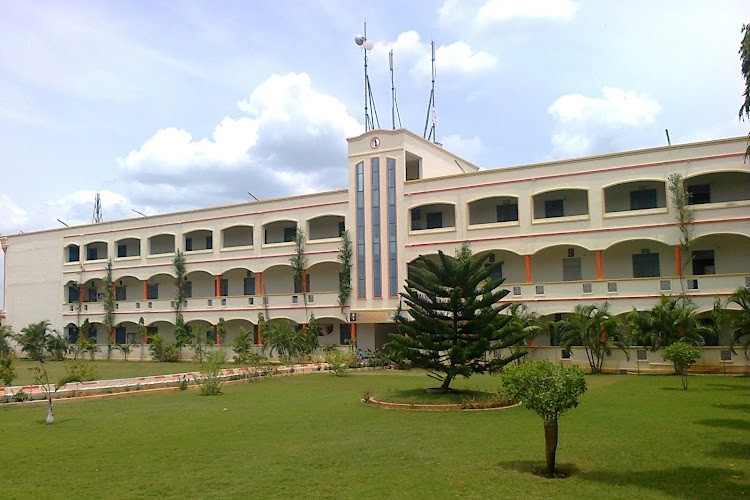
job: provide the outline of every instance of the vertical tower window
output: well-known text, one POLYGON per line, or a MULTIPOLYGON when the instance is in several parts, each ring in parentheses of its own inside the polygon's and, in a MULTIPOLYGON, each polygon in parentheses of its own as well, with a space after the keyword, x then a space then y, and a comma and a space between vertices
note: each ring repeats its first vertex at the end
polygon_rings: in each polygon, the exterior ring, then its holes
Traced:
POLYGON ((398 280, 397 273, 397 254, 396 231, 396 210, 395 177, 395 159, 387 158, 387 198, 388 210, 387 214, 388 220, 388 238, 389 260, 389 296, 393 297, 397 295, 397 284, 398 280))
POLYGON ((372 175, 372 227, 373 261, 373 294, 376 298, 382 296, 381 268, 380 220, 379 169, 379 159, 374 157, 371 161, 372 175))
POLYGON ((365 232, 364 225, 364 163, 361 162, 356 165, 356 204, 357 250, 357 294, 358 298, 363 298, 366 296, 365 279, 365 245, 364 236, 365 232))

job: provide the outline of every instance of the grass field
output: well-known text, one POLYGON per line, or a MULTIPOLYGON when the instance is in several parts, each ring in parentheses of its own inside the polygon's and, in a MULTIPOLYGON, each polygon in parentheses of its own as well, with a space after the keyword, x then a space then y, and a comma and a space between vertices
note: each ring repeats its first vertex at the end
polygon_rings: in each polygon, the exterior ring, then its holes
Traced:
MULTIPOLYGON (((367 406, 359 402, 366 387, 376 395, 431 385, 422 372, 371 371, 339 378, 327 373, 278 378, 227 385, 221 397, 200 397, 196 390, 137 393, 85 401, 61 401, 56 404, 56 424, 44 426, 45 406, 0 407, 0 496, 7 498, 356 498, 514 498, 733 499, 750 496, 750 378, 693 376, 689 391, 681 390, 679 378, 667 376, 588 376, 589 389, 580 406, 561 418, 558 463, 573 473, 568 479, 547 480, 531 472, 544 462, 544 441, 541 418, 523 408, 498 411, 460 412, 425 412, 390 410, 367 406)), ((456 385, 470 389, 494 389, 498 379, 483 375, 456 385)))
MULTIPOLYGON (((119 360, 98 360, 94 362, 96 379, 110 379, 125 378, 152 375, 160 375, 187 372, 199 370, 200 363, 189 361, 177 363, 162 363, 150 361, 130 361, 126 362, 119 360)), ((14 364, 16 375, 12 385, 27 385, 34 384, 34 374, 30 369, 40 366, 38 362, 22 359, 15 359, 14 364)), ((54 383, 66 374, 65 363, 70 363, 70 360, 65 362, 59 361, 49 361, 45 363, 51 382, 54 383)))

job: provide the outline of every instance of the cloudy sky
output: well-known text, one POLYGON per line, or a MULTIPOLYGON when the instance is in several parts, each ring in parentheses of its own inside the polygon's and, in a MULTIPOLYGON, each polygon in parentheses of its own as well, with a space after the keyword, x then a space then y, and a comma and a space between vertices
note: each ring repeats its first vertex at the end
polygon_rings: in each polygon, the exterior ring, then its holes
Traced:
POLYGON ((396 86, 402 126, 423 133, 430 88, 430 40, 436 41, 438 141, 484 169, 665 144, 665 127, 675 143, 747 134, 750 124, 737 122, 742 86, 738 54, 741 25, 750 21, 748 1, 475 0, 349 2, 345 0, 209 1, 64 1, 0 1, 0 235, 59 226, 58 218, 70 224, 90 223, 95 192, 101 193, 105 221, 136 216, 132 209, 149 214, 249 200, 248 191, 263 199, 343 187, 347 137, 363 132, 362 51, 352 42, 367 20, 367 36, 375 43, 370 55, 370 76, 381 127, 391 128, 388 50, 394 49, 396 86))

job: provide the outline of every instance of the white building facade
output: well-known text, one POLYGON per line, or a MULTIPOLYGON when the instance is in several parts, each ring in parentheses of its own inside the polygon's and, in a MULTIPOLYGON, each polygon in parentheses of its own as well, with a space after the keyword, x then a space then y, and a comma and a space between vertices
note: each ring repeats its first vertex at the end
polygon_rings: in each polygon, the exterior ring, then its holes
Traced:
MULTIPOLYGON (((740 286, 750 286, 750 165, 744 162, 746 138, 727 139, 498 169, 484 170, 405 130, 376 130, 348 140, 348 187, 344 190, 0 237, 5 257, 4 322, 18 328, 47 318, 55 328, 74 338, 85 319, 96 327, 98 343, 105 343, 109 333, 103 330, 103 280, 107 263, 111 259, 116 300, 114 342, 141 342, 136 330, 141 317, 150 330, 173 339, 175 286, 172 265, 177 249, 186 257, 188 296, 182 311, 187 325, 208 330, 222 320, 227 327, 226 344, 243 328, 255 331, 258 343, 263 339, 257 328, 259 312, 269 321, 285 319, 304 325, 312 312, 323 327, 321 344, 356 342, 361 349, 378 349, 395 330, 391 320, 410 262, 421 255, 451 252, 468 241, 474 253, 490 252, 492 261, 501 261, 507 301, 523 303, 542 317, 557 319, 579 304, 608 302, 615 315, 652 307, 663 294, 687 293, 703 314, 711 310, 717 297, 724 300, 740 286), (679 173, 690 196, 694 217, 689 255, 683 255, 668 177, 679 173), (338 303, 341 235, 346 229, 352 238, 351 297, 343 309, 338 303), (306 279, 295 284, 289 259, 295 254, 294 235, 299 227, 305 233, 306 279)), ((548 334, 535 339, 538 346, 550 345, 548 334)))

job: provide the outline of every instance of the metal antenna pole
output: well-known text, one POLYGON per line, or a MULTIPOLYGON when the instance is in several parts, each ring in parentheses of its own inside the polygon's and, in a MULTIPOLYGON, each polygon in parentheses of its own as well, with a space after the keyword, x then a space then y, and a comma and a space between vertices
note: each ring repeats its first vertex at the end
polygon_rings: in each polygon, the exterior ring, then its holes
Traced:
POLYGON ((101 204, 100 198, 100 194, 96 192, 95 197, 94 209, 92 217, 92 223, 101 223, 103 219, 101 204))
POLYGON ((436 78, 435 59, 435 45, 434 41, 431 41, 432 67, 432 85, 428 107, 427 114, 423 136, 426 139, 436 142, 436 123, 435 100, 435 82, 436 78), (433 125, 429 126, 431 121, 433 125), (428 136, 428 127, 430 131, 428 136))
MULTIPOLYGON (((363 45, 364 67, 364 103, 365 121, 365 125, 366 131, 370 131, 370 119, 368 111, 369 93, 368 63, 367 51, 363 45)), ((366 28, 366 22, 364 22, 364 29, 363 33, 365 40, 367 35, 366 28)))
POLYGON ((392 99, 391 103, 392 117, 392 129, 395 130, 395 93, 394 76, 393 53, 393 48, 389 52, 389 63, 392 89, 392 99))

